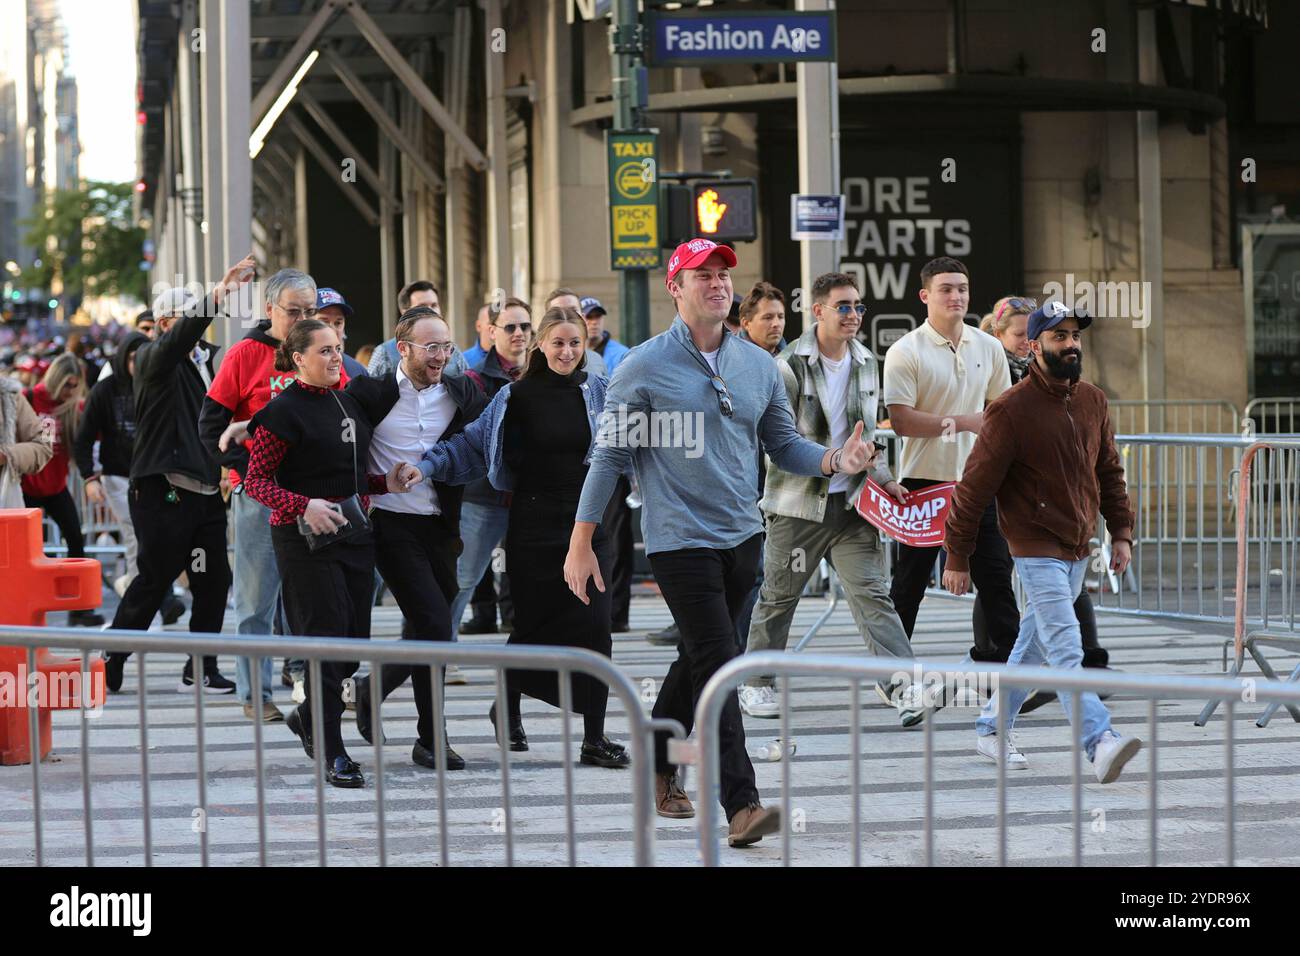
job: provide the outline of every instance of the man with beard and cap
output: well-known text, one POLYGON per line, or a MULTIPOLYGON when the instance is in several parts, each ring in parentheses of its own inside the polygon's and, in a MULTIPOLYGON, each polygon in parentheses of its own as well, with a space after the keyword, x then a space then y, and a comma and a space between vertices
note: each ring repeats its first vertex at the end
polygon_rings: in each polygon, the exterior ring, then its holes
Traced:
MULTIPOLYGON (((998 517, 1028 602, 1007 664, 1079 669, 1082 662, 1082 634, 1073 608, 1088 567, 1096 515, 1100 509, 1112 542, 1111 570, 1122 575, 1131 558, 1133 515, 1103 391, 1079 379, 1083 368, 1082 333, 1091 323, 1089 315, 1074 315, 1062 303, 1050 301, 1029 316, 1028 331, 1033 359, 1026 379, 990 403, 956 491, 944 533, 948 555, 943 586, 958 596, 970 586, 969 561, 976 544, 981 517, 990 503, 996 501, 998 517)), ((1121 736, 1112 729, 1109 712, 1094 692, 1079 694, 1081 713, 1073 715, 1070 694, 1060 697, 1068 719, 1082 722, 1082 745, 1100 783, 1111 783, 1142 746, 1138 738, 1121 736)), ((1028 761, 1011 740, 1011 727, 1031 690, 1013 688, 995 693, 977 720, 977 753, 996 762, 1004 758, 1008 769, 1027 769, 1028 761), (999 706, 1007 707, 1007 739, 999 746, 997 728, 999 706)))

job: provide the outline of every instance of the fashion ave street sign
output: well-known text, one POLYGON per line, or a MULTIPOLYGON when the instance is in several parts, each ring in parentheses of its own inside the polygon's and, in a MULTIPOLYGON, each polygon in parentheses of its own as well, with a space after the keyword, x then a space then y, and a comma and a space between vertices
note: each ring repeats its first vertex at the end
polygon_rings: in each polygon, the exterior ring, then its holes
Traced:
POLYGON ((828 62, 836 59, 835 12, 788 12, 776 11, 692 14, 651 11, 646 14, 647 28, 646 62, 653 66, 691 66, 730 62, 828 62))

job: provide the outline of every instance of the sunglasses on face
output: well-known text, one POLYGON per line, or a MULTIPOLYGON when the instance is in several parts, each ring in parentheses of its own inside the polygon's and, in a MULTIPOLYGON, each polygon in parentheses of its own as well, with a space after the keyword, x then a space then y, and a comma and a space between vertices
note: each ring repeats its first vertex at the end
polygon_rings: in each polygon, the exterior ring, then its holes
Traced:
POLYGON ((428 354, 451 354, 454 347, 452 342, 435 342, 427 344, 421 344, 408 340, 403 340, 414 348, 423 350, 428 354))
POLYGON ((734 414, 734 407, 725 382, 721 377, 715 375, 710 380, 711 384, 718 396, 721 411, 724 417, 731 418, 734 414))
POLYGON ((850 304, 845 303, 829 307, 843 318, 847 318, 854 314, 861 319, 865 314, 866 308, 864 303, 850 304))
POLYGON ((505 331, 512 336, 516 331, 521 329, 526 333, 531 330, 531 322, 522 322, 520 323, 512 323, 494 326, 505 331))

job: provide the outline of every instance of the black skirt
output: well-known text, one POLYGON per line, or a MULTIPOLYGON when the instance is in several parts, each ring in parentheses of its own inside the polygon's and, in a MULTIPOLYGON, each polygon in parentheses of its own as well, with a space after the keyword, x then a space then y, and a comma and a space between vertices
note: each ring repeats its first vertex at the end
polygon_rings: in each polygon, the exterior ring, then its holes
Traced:
MULTIPOLYGON (((570 591, 563 573, 578 502, 525 493, 513 496, 505 547, 514 611, 514 627, 507 644, 561 647, 581 647, 612 657, 611 598, 612 552, 602 529, 598 526, 592 542, 606 589, 602 594, 591 581, 588 586, 589 604, 585 605, 570 591)), ((559 687, 556 672, 511 670, 509 676, 510 685, 539 700, 560 707, 559 687)), ((579 714, 603 713, 609 692, 604 682, 583 674, 574 674, 572 685, 572 709, 579 714)))

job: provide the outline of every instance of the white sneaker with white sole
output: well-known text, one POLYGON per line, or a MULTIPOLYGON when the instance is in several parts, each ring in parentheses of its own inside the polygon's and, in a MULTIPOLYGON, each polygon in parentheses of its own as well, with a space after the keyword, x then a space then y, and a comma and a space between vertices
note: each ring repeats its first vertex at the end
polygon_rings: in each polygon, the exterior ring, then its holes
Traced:
POLYGON ((465 676, 455 664, 449 664, 445 666, 444 683, 448 685, 467 685, 468 681, 465 676))
POLYGON ((1139 752, 1142 742, 1138 737, 1122 737, 1109 729, 1102 736, 1096 745, 1093 760, 1096 777, 1100 783, 1107 784, 1117 780, 1125 764, 1139 752))
POLYGON ((780 713, 780 697, 772 686, 761 686, 743 685, 738 692, 740 706, 747 715, 757 718, 777 718, 780 713))
MULTIPOLYGON (((988 735, 977 735, 977 753, 992 760, 996 765, 1000 758, 999 737, 995 734, 988 735)), ((1009 735, 1006 744, 1007 753, 1006 762, 1007 770, 1023 770, 1028 769, 1028 761, 1024 754, 1019 751, 1014 741, 1014 737, 1009 735)))

